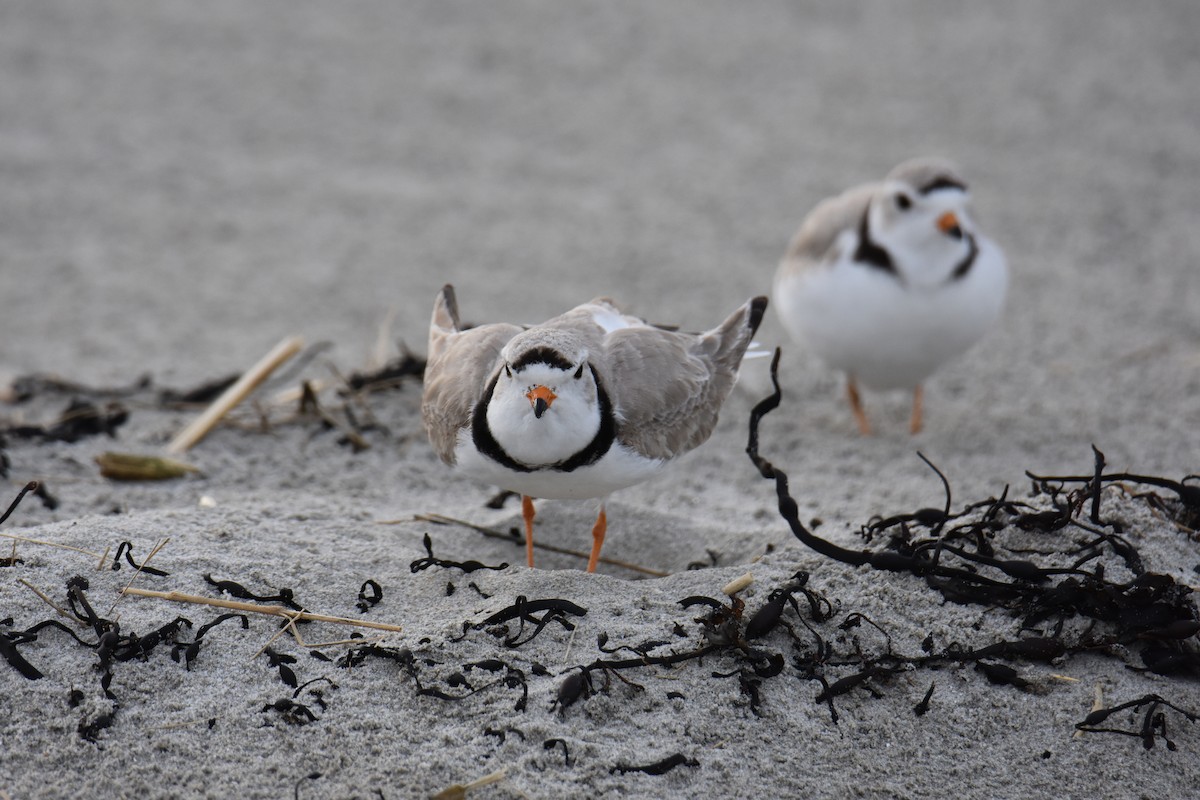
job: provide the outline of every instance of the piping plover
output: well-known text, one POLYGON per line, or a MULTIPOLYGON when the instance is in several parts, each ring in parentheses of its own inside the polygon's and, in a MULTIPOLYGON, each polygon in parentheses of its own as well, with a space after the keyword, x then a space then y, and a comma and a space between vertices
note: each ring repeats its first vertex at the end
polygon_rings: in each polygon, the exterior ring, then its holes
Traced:
POLYGON ((735 383, 740 364, 767 304, 765 296, 751 299, 713 330, 696 335, 659 328, 622 313, 611 301, 600 297, 539 325, 488 324, 463 330, 452 285, 446 285, 436 299, 431 322, 422 415, 433 448, 443 461, 475 479, 521 494, 529 566, 533 567, 533 499, 601 498, 587 571, 595 572, 607 525, 603 501, 611 492, 647 480, 675 458, 703 443, 712 433, 720 408, 735 383))
POLYGON ((955 167, 942 159, 920 158, 901 163, 883 181, 853 188, 815 206, 793 239, 775 277, 774 294, 776 312, 791 336, 832 368, 848 373, 847 394, 861 433, 871 433, 858 392, 858 383, 873 389, 911 388, 914 394, 910 430, 916 434, 922 427, 922 384, 940 365, 967 350, 992 326, 1001 311, 1007 286, 1007 266, 1001 249, 980 232, 971 216, 968 189, 955 167))

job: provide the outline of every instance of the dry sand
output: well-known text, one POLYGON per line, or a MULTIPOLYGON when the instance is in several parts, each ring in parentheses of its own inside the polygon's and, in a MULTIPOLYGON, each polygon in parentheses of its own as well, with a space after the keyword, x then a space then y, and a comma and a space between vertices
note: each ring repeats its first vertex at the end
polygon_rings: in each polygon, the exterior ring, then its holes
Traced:
MULTIPOLYGON (((915 453, 922 450, 952 481, 955 507, 1001 493, 1028 500, 1026 471, 1088 473, 1094 442, 1114 469, 1178 478, 1200 469, 1200 8, 1194 3, 1006 3, 968 13, 934 2, 825 8, 789 3, 74 3, 43 0, 0 8, 0 374, 50 373, 95 386, 126 385, 148 372, 156 387, 186 387, 244 369, 286 334, 330 346, 258 396, 368 366, 380 323, 394 311, 393 337, 421 353, 434 292, 450 280, 468 320, 537 321, 600 293, 651 319, 701 329, 767 287, 790 234, 814 202, 919 153, 951 156, 969 175, 979 216, 1010 257, 1013 288, 1001 326, 927 385, 927 431, 909 438, 903 395, 868 395, 879 435, 857 437, 836 377, 799 352, 784 353, 782 407, 763 420, 763 454, 789 472, 803 521, 820 517, 819 534, 851 547, 868 519, 943 503, 941 484, 915 453)), ((506 776, 473 797, 1189 797, 1200 791, 1200 727, 1166 711, 1172 749, 1110 734, 1074 735, 1099 689, 1107 706, 1155 693, 1190 711, 1200 710, 1196 679, 1136 673, 1138 648, 1015 666, 1029 687, 993 686, 969 663, 881 677, 836 699, 837 721, 796 665, 813 641, 791 608, 784 613, 803 645, 779 628, 758 644, 788 661, 780 675, 760 677, 729 647, 698 661, 625 670, 567 708, 551 707, 571 668, 608 657, 597 648, 665 641, 655 655, 704 643, 703 608, 678 605, 752 571, 755 582, 740 594, 751 612, 799 569, 836 608, 833 620, 809 624, 841 654, 885 652, 876 628, 837 629, 855 611, 880 625, 899 654, 1018 638, 1019 618, 984 606, 947 603, 916 577, 841 566, 796 542, 744 451, 749 410, 770 388, 758 361, 728 403, 715 436, 661 479, 613 497, 606 556, 671 574, 652 579, 612 564, 589 576, 576 558, 544 551, 530 572, 516 543, 411 518, 433 512, 504 531, 520 522, 517 507, 485 508, 494 490, 449 476, 423 440, 417 383, 369 395, 359 413, 378 421, 357 453, 312 419, 260 428, 249 406, 187 455, 204 475, 165 483, 115 483, 99 477, 92 457, 106 450, 155 452, 195 414, 157 409, 153 389, 123 399, 131 417, 116 433, 67 444, 8 438, 8 501, 28 479, 45 480, 58 507, 28 497, 0 531, 99 553, 129 540, 138 562, 169 537, 135 586, 218 596, 205 574, 269 594, 287 586, 310 611, 402 625, 381 646, 409 649, 412 666, 377 657, 345 670, 283 636, 270 643, 306 687, 297 698, 318 720, 297 725, 272 704, 293 694, 262 650, 280 626, 268 616, 211 628, 188 669, 164 643, 142 660, 115 663, 106 696, 96 653, 51 628, 18 649, 45 677, 32 681, 0 662, 0 797, 421 797, 502 769, 506 776), (569 600, 588 612, 513 648, 487 630, 462 630, 521 598, 569 600), (411 569, 429 532, 438 558, 515 564, 503 570, 411 569), (619 770, 676 754, 688 761, 659 776, 619 770), (382 601, 360 613, 356 595, 368 578, 383 588, 382 601), (934 682, 928 713, 912 711, 934 682)), ((76 551, 22 542, 16 566, 0 568, 0 617, 20 631, 57 614, 20 581, 66 604, 68 578, 84 575, 95 610, 141 636, 183 614, 196 626, 171 638, 188 642, 218 610, 116 595, 135 577, 76 551)), ((1200 553, 1184 532, 1109 489, 1104 514, 1123 523, 1150 568, 1195 585, 1200 553)), ((543 503, 538 541, 586 550, 593 504, 543 503)), ((0 405, 7 423, 53 421, 71 397, 46 391, 27 403, 0 405)), ((353 628, 316 622, 300 628, 307 643, 344 639, 353 628)), ((1072 529, 1029 545, 1060 549, 1072 529)), ((780 328, 769 316, 760 339, 775 345, 780 328)), ((1135 728, 1141 719, 1126 711, 1108 723, 1135 728)), ((348 645, 318 648, 336 661, 348 645)), ((829 666, 830 681, 855 670, 829 666)))

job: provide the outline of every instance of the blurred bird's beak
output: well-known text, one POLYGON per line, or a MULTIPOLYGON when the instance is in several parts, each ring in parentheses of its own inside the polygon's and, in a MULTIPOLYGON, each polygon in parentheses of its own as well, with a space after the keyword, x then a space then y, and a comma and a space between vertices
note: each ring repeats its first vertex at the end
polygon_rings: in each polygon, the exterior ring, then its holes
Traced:
POLYGON ((956 216, 953 212, 947 211, 940 216, 936 223, 939 230, 943 233, 953 238, 958 239, 962 237, 962 231, 956 216))
POLYGON ((556 398, 556 395, 547 387, 543 385, 538 385, 525 394, 530 402, 535 414, 535 417, 540 419, 556 398))

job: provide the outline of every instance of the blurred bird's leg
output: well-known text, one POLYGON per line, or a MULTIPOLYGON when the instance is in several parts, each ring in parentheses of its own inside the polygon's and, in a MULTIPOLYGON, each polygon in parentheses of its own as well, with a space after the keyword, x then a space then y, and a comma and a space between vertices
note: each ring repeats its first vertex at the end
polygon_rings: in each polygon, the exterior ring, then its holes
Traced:
POLYGON ((862 405, 856 382, 853 376, 848 376, 847 391, 847 395, 855 420, 862 435, 867 436, 872 435, 872 430, 862 405))
POLYGON ((533 530, 535 511, 532 498, 522 494, 522 513, 524 521, 526 537, 526 544, 528 567, 534 567, 533 530))
POLYGON ((920 432, 923 426, 923 386, 919 384, 914 388, 912 411, 910 422, 910 433, 914 435, 920 432))

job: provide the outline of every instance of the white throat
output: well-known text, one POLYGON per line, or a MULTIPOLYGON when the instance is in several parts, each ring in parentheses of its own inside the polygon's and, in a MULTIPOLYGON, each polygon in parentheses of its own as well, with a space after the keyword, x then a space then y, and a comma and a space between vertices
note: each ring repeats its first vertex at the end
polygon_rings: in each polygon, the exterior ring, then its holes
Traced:
POLYGON ((936 289, 953 280, 955 271, 970 256, 975 229, 964 200, 959 193, 939 192, 932 196, 923 198, 919 206, 903 212, 872 207, 871 232, 873 242, 887 251, 897 272, 909 288, 936 289), (939 215, 953 211, 961 227, 961 235, 954 237, 941 232, 936 225, 939 215))
POLYGON ((588 371, 578 380, 568 373, 538 363, 510 376, 501 372, 486 411, 487 422, 494 439, 512 459, 531 467, 551 466, 565 461, 586 448, 596 436, 601 427, 601 416, 594 383, 588 371), (528 390, 535 385, 547 386, 556 397, 539 418, 527 395, 528 390))

